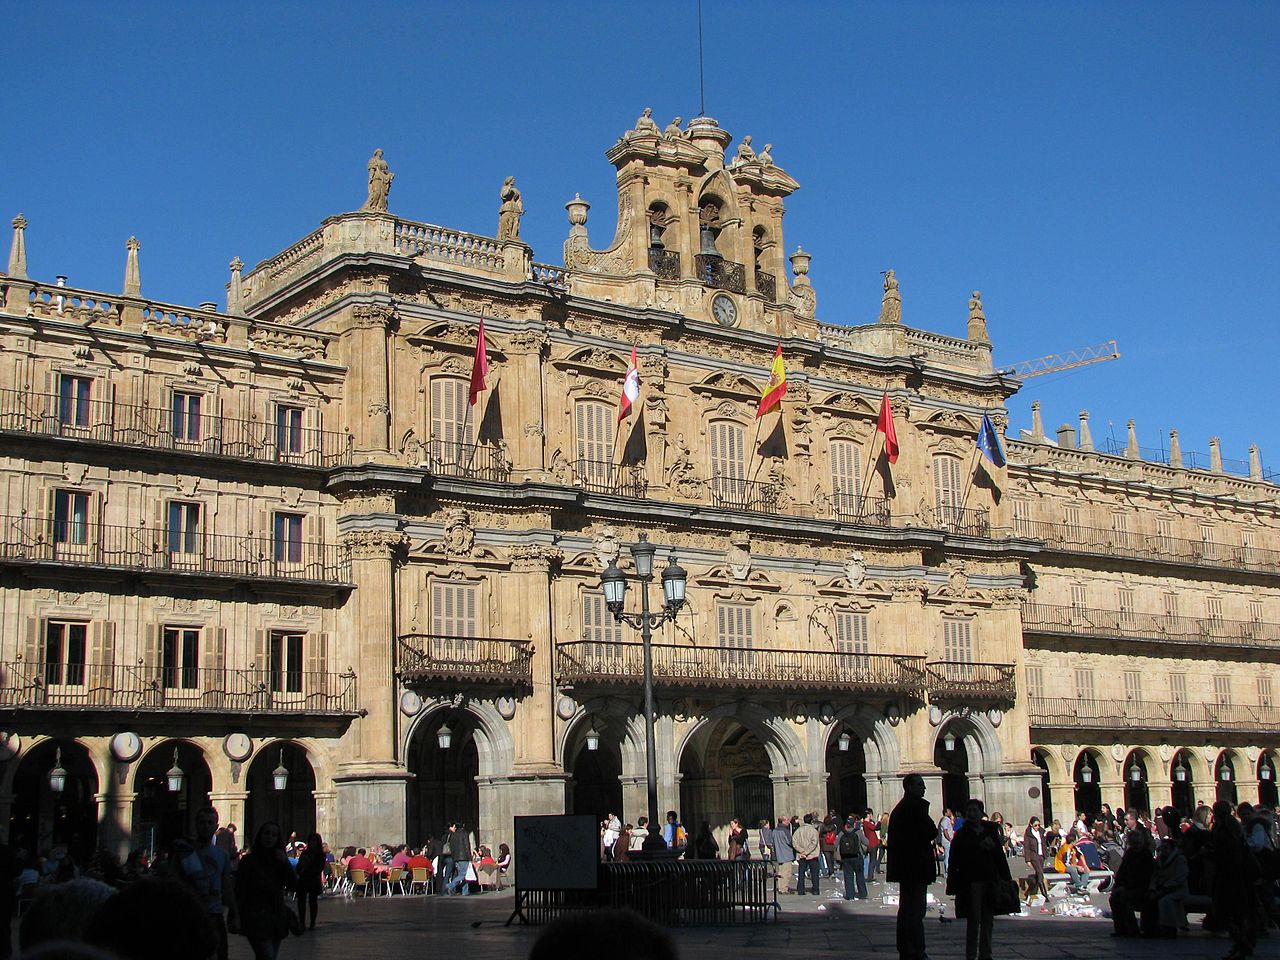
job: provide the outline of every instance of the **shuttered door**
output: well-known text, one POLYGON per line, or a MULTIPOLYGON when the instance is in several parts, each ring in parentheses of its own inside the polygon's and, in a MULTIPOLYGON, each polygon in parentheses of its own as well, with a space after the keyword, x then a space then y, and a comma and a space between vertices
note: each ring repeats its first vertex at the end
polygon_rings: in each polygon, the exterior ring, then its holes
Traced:
POLYGON ((450 378, 432 378, 430 386, 430 444, 432 457, 439 462, 454 464, 467 461, 470 456, 460 448, 472 445, 475 428, 473 418, 468 416, 467 385, 464 381, 450 378))
POLYGON ((323 709, 326 705, 326 699, 338 691, 329 689, 328 678, 328 650, 331 636, 327 633, 323 632, 312 636, 306 650, 306 670, 303 683, 303 688, 307 698, 308 705, 317 709, 323 709))
POLYGON ((442 582, 432 582, 432 633, 439 638, 443 655, 448 659, 469 663, 474 657, 475 644, 463 638, 477 637, 477 625, 478 587, 471 585, 442 582))
POLYGON ((224 703, 226 692, 225 674, 226 640, 226 629, 221 627, 206 629, 203 633, 203 648, 201 661, 202 675, 201 689, 203 702, 206 706, 221 707, 224 703))
POLYGON ((933 460, 933 465, 935 496, 935 506, 939 522, 946 524, 954 524, 960 521, 960 508, 961 502, 960 463, 957 458, 949 456, 936 456, 933 460))
POLYGON ((579 477, 593 488, 606 488, 610 485, 613 459, 613 438, 612 409, 609 405, 594 401, 580 401, 575 404, 575 435, 579 477))
POLYGON ((868 628, 868 614, 844 610, 836 613, 836 632, 837 650, 841 654, 840 662, 848 666, 854 675, 865 672, 869 666, 869 660, 866 655, 869 651, 868 628))
POLYGON ((860 512, 859 508, 861 488, 860 465, 860 452, 853 442, 846 440, 836 440, 831 443, 831 462, 833 501, 837 517, 856 518, 860 512))
POLYGON ((943 622, 944 626, 944 660, 950 663, 974 663, 970 623, 960 619, 945 618, 943 622))
POLYGON ((754 665, 754 655, 750 652, 754 644, 753 609, 750 605, 722 603, 717 608, 718 641, 721 648, 720 660, 729 675, 744 677, 754 665))
POLYGON ((713 496, 718 503, 734 505, 744 502, 746 469, 745 456, 745 432, 738 424, 723 421, 710 424, 710 443, 712 488, 713 496))
POLYGON ((622 641, 622 628, 608 611, 603 592, 583 592, 582 597, 582 637, 586 644, 584 653, 598 663, 621 655, 618 646, 622 641))
POLYGON ((88 671, 89 675, 90 698, 93 703, 105 704, 112 702, 114 691, 113 678, 115 659, 115 623, 108 621, 96 621, 91 626, 91 630, 88 671))

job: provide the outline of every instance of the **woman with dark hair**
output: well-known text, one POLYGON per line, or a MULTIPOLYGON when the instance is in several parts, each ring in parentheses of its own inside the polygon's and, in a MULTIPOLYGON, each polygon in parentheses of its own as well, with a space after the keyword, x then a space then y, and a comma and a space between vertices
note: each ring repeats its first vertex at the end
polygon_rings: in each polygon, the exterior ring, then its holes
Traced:
POLYGON ((730 823, 727 845, 727 856, 729 860, 749 859, 748 834, 746 830, 738 819, 734 818, 730 823))
POLYGON ((1210 893, 1213 917, 1218 924, 1225 926, 1232 940, 1233 948, 1227 955, 1227 960, 1245 960, 1252 956, 1258 936, 1258 919, 1259 907, 1256 890, 1259 873, 1256 861, 1247 848, 1242 828, 1234 816, 1230 802, 1221 800, 1214 803, 1212 810, 1213 817, 1207 854, 1212 865, 1212 884, 1210 893))
POLYGON ((312 833, 306 842, 306 846, 300 857, 296 868, 297 880, 297 910, 300 928, 304 930, 308 929, 307 914, 308 905, 310 909, 310 929, 314 929, 316 921, 319 895, 324 888, 327 866, 322 837, 317 833, 312 833))
POLYGON ((1023 856, 1032 873, 1027 879, 1034 880, 1036 890, 1047 902, 1048 896, 1044 865, 1048 850, 1048 843, 1039 818, 1033 815, 1029 821, 1023 839, 1023 856))
POLYGON ((995 882, 1011 880, 1007 859, 1004 855, 1002 833, 996 825, 986 819, 984 804, 979 800, 970 798, 965 809, 964 826, 957 832, 951 847, 951 855, 945 891, 955 897, 956 918, 967 919, 965 960, 992 960, 993 897, 995 882))
POLYGON ((240 932, 248 940, 256 960, 276 960, 280 943, 289 933, 293 914, 285 906, 284 891, 294 885, 294 877, 284 850, 282 830, 277 823, 268 820, 259 827, 250 850, 240 861, 236 877, 236 898, 239 909, 240 932))

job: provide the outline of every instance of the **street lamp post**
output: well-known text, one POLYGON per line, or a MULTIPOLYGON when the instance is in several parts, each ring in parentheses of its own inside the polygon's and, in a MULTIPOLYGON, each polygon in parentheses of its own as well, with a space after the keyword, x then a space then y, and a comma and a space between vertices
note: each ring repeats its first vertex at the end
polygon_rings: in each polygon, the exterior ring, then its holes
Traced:
POLYGON ((625 574, 612 562, 602 574, 602 584, 608 609, 617 622, 626 624, 641 633, 643 652, 643 691, 646 746, 646 778, 649 830, 643 849, 648 851, 666 848, 658 813, 652 651, 652 630, 666 622, 675 619, 684 603, 687 574, 672 557, 661 576, 664 594, 664 608, 658 612, 650 612, 648 586, 653 578, 653 562, 657 547, 649 543, 647 534, 642 533, 631 549, 641 590, 641 610, 639 614, 623 612, 627 582, 625 574))

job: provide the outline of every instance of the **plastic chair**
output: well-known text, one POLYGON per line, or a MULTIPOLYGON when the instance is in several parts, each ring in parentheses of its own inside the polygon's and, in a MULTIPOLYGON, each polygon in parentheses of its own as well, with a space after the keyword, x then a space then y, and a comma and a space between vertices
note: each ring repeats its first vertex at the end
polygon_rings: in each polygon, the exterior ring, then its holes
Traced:
POLYGON ((347 866, 339 861, 336 861, 331 864, 329 892, 335 895, 347 893, 349 881, 347 875, 347 866))
POLYGON ((379 879, 380 883, 385 887, 388 896, 392 895, 394 886, 399 886, 402 896, 405 892, 404 887, 404 869, 401 867, 395 867, 390 869, 388 873, 381 875, 379 879))
POLYGON ((432 881, 431 873, 427 868, 421 867, 413 867, 411 873, 411 878, 409 886, 409 891, 412 895, 416 890, 423 895, 427 895, 431 893, 432 881))
POLYGON ((362 891, 362 896, 370 896, 376 893, 374 886, 369 876, 364 870, 358 869, 350 869, 348 872, 348 890, 352 896, 358 888, 362 891))

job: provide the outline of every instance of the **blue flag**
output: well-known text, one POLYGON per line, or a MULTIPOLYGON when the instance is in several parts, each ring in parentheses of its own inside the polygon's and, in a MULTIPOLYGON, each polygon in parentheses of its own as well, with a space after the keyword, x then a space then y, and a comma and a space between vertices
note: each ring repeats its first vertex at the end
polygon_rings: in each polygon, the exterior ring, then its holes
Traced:
POLYGON ((1006 457, 998 436, 988 415, 984 414, 977 436, 977 448, 995 467, 1004 467, 1006 463, 1006 457))

